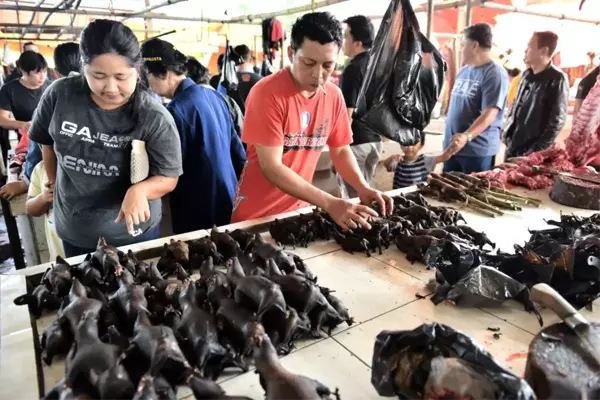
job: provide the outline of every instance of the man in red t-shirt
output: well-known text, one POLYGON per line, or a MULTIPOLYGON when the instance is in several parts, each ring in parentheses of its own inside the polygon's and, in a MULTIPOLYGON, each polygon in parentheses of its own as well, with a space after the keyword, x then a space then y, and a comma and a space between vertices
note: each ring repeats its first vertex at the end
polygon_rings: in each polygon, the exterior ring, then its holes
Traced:
POLYGON ((393 205, 390 197, 370 187, 363 178, 349 145, 352 141, 352 134, 342 93, 329 79, 336 66, 336 60, 343 41, 341 23, 328 13, 308 13, 297 20, 291 31, 291 45, 287 52, 293 65, 258 82, 252 89, 247 99, 242 141, 248 144, 246 166, 239 181, 232 222, 238 222, 295 210, 310 203, 324 209, 343 229, 353 229, 362 226, 369 229, 367 216, 378 216, 373 209, 337 198, 317 188, 311 184, 319 157, 325 145, 329 146, 330 156, 337 171, 358 193, 362 204, 369 204, 374 201, 379 203, 384 213, 390 213, 393 205))

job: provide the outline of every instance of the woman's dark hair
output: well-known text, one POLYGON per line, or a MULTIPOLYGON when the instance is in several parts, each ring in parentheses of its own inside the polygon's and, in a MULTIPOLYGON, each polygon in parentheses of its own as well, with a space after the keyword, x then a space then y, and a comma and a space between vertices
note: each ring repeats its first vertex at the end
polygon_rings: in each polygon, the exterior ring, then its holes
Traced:
POLYGON ((31 51, 25 51, 20 56, 16 63, 17 68, 24 72, 28 73, 35 72, 39 72, 48 68, 47 63, 45 59, 41 54, 31 51))
POLYGON ((207 68, 196 59, 190 56, 186 63, 187 72, 187 76, 195 82, 196 84, 203 85, 209 84, 210 78, 209 72, 207 68))
MULTIPOLYGON (((138 40, 130 28, 118 21, 102 19, 97 19, 87 25, 83 30, 80 37, 80 52, 82 63, 85 65, 89 64, 97 57, 106 54, 115 54, 125 58, 130 66, 138 71, 139 80, 131 99, 133 107, 133 117, 137 120, 141 110, 142 104, 140 97, 143 92, 147 91, 148 86, 143 84, 144 80, 143 78, 144 74, 142 55, 138 40)), ((82 77, 85 87, 89 90, 86 80, 82 77)))
POLYGON ((68 76, 72 72, 79 72, 81 69, 81 59, 79 45, 73 42, 69 42, 65 43, 62 43, 57 46, 54 52, 54 58, 55 68, 61 76, 68 76))
POLYGON ((374 40, 374 27, 371 21, 368 17, 361 15, 357 15, 348 18, 342 22, 347 24, 349 28, 350 34, 355 42, 356 41, 361 42, 364 48, 367 49, 371 48, 374 40))
POLYGON ((117 21, 102 19, 98 19, 88 24, 83 30, 80 37, 80 51, 82 60, 84 64, 90 64, 95 57, 105 54, 113 53, 126 58, 130 66, 139 69, 142 64, 142 56, 138 40, 130 28, 123 24, 117 21))
POLYGON ((308 39, 312 41, 316 41, 322 45, 330 43, 334 43, 341 48, 343 39, 343 35, 341 23, 330 12, 316 12, 312 13, 308 13, 297 19, 292 28, 291 33, 291 47, 296 52, 302 45, 304 40, 308 39))
POLYGON ((202 70, 203 66, 198 61, 193 58, 189 58, 179 51, 169 42, 158 39, 153 39, 146 42, 142 45, 142 54, 147 71, 151 74, 156 76, 163 77, 170 71, 178 75, 187 75, 195 81, 201 78, 202 70))
POLYGON ((484 23, 478 23, 465 28, 464 34, 466 38, 473 41, 478 42, 480 48, 487 50, 491 49, 493 44, 493 37, 492 28, 490 24, 484 23))

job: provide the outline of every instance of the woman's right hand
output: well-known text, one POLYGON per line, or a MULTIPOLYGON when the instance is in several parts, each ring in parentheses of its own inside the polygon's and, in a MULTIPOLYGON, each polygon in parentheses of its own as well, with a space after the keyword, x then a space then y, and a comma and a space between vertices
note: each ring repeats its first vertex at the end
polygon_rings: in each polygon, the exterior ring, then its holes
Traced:
POLYGON ((120 212, 114 223, 119 223, 123 220, 125 220, 127 226, 127 230, 129 234, 133 235, 135 231, 135 226, 147 221, 150 219, 150 211, 148 199, 143 185, 137 184, 130 187, 127 192, 123 201, 120 212))

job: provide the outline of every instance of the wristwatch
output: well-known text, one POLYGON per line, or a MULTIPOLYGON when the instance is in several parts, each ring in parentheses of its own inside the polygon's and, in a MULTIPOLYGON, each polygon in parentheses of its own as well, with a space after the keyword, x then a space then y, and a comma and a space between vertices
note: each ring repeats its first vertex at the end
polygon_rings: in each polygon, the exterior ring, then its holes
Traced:
POLYGON ((465 135, 466 133, 468 142, 471 142, 473 139, 473 135, 470 133, 466 132, 465 135))

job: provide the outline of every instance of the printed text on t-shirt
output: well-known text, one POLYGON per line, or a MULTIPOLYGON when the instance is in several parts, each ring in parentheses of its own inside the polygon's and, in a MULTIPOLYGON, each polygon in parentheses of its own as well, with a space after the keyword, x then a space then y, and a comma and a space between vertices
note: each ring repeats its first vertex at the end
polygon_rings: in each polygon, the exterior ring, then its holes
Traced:
POLYGON ((295 150, 322 150, 327 142, 328 136, 327 130, 329 123, 329 118, 325 118, 324 122, 316 129, 312 135, 307 134, 306 132, 288 133, 284 134, 284 152, 295 150))
POLYGON ((89 127, 85 126, 80 127, 75 123, 68 121, 63 121, 60 130, 60 134, 65 136, 72 137, 75 135, 80 138, 80 140, 85 142, 94 143, 98 140, 102 142, 105 147, 118 148, 125 148, 131 140, 131 137, 127 135, 109 135, 104 133, 98 132, 92 135, 89 127))
POLYGON ((480 81, 464 79, 458 79, 455 84, 452 93, 454 95, 462 96, 466 97, 471 98, 475 97, 480 88, 481 84, 480 81))

